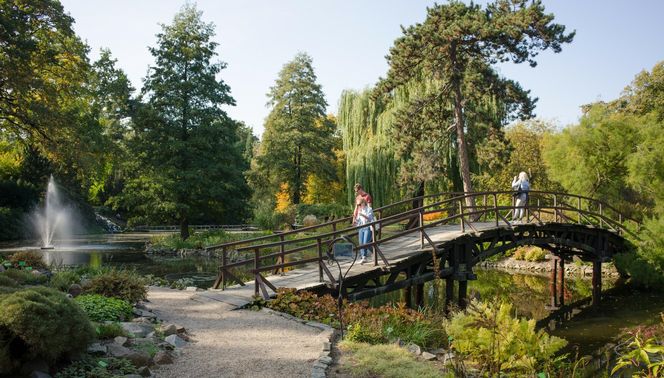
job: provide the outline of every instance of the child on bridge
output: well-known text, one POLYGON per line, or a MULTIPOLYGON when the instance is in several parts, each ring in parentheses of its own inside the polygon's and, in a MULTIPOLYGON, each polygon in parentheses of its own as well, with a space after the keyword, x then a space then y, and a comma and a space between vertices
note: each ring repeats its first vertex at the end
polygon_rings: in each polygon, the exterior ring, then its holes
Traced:
MULTIPOLYGON (((367 204, 366 198, 360 198, 356 203, 358 209, 357 220, 357 225, 361 226, 375 221, 372 208, 367 204)), ((368 227, 361 227, 359 230, 359 244, 362 245, 371 242, 372 238, 372 232, 371 227, 367 226, 368 227)), ((367 261, 367 257, 369 252, 367 248, 361 248, 360 251, 361 260, 360 263, 363 264, 367 261)))

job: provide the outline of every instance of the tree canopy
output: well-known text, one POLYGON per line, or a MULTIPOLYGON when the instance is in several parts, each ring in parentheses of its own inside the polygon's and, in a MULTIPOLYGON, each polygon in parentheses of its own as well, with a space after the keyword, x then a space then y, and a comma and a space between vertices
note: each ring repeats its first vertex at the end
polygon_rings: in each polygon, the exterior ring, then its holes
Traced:
POLYGON ((238 124, 229 118, 222 107, 235 104, 228 85, 217 77, 226 64, 221 62, 215 62, 217 43, 212 40, 215 28, 202 20, 202 12, 187 4, 174 18, 171 25, 162 25, 162 32, 157 35, 157 45, 149 49, 156 60, 144 82, 142 96, 147 100, 136 116, 135 137, 132 141, 133 152, 139 157, 135 167, 141 174, 128 184, 129 194, 125 203, 131 204, 146 216, 174 217, 180 224, 182 238, 188 238, 188 223, 193 219, 215 218, 228 221, 244 217, 248 190, 241 169, 244 165, 241 153, 243 145, 238 140, 238 124))
MULTIPOLYGON (((446 109, 449 116, 442 119, 452 118, 456 136, 456 148, 464 192, 472 191, 471 171, 467 136, 475 125, 468 120, 469 100, 481 93, 493 93, 497 76, 490 71, 489 64, 510 61, 517 63, 527 62, 532 66, 536 65, 535 58, 540 51, 547 49, 559 52, 563 43, 572 42, 574 33, 565 34, 565 26, 553 23, 554 15, 544 13, 544 7, 540 1, 512 0, 499 0, 484 7, 473 3, 467 4, 457 1, 428 8, 425 21, 403 29, 403 36, 396 40, 387 57, 390 68, 386 78, 381 81, 379 91, 390 91, 422 76, 440 81, 436 93, 428 97, 429 102, 451 101, 452 107, 441 106, 439 113, 446 109)), ((518 101, 506 103, 503 113, 517 112, 527 116, 533 105, 519 90, 518 101), (519 104, 520 109, 509 108, 510 104, 519 104)), ((450 123, 441 121, 438 127, 447 130, 450 123)))
POLYGON ((286 183, 291 203, 299 204, 305 195, 306 183, 310 175, 316 175, 323 178, 332 178, 336 177, 333 161, 334 157, 333 153, 335 124, 325 116, 326 103, 322 89, 315 74, 311 57, 304 53, 299 53, 294 59, 283 66, 274 85, 268 94, 268 105, 272 108, 265 122, 265 129, 258 152, 254 171, 255 183, 261 175, 263 182, 270 182, 272 196, 282 183, 286 183))

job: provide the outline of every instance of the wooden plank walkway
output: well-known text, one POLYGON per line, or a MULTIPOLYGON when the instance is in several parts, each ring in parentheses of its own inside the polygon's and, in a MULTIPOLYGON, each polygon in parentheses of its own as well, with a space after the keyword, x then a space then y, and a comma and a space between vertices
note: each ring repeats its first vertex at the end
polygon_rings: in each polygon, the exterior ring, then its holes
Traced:
MULTIPOLYGON (((298 268, 281 275, 271 275, 266 277, 276 288, 283 287, 302 289, 310 289, 330 282, 324 274, 324 283, 319 282, 319 270, 317 264, 309 264, 298 268)), ((426 244, 424 250, 420 248, 420 232, 414 232, 380 244, 381 251, 390 264, 396 264, 405 259, 420 253, 430 253, 430 249, 426 244)), ((255 284, 253 280, 246 282, 246 286, 236 285, 228 287, 224 290, 218 289, 210 289, 206 291, 197 293, 198 296, 222 302, 237 307, 243 306, 251 302, 255 293, 255 284)), ((435 244, 436 243, 452 240, 461 235, 474 232, 470 227, 466 227, 466 233, 461 232, 459 224, 433 227, 426 229, 427 234, 435 244)), ((385 269, 380 258, 378 267, 373 265, 373 254, 369 263, 359 264, 359 258, 348 273, 347 278, 371 271, 385 269)), ((496 228, 495 222, 477 222, 472 224, 478 231, 482 231, 496 228)), ((340 262, 343 274, 352 263, 352 259, 340 262)), ((336 264, 328 267, 335 279, 339 273, 336 264)), ((498 228, 510 228, 504 224, 498 228)))

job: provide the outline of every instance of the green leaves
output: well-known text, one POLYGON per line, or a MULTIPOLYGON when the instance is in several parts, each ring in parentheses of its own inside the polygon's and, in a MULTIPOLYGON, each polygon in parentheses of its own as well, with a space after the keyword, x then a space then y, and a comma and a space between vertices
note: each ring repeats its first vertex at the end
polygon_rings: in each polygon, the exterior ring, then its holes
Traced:
POLYGON ((617 362, 611 372, 611 375, 615 374, 620 371, 629 367, 632 368, 632 376, 637 377, 658 377, 664 363, 664 346, 658 344, 654 337, 644 341, 639 331, 636 331, 632 337, 627 352, 619 357, 617 362))

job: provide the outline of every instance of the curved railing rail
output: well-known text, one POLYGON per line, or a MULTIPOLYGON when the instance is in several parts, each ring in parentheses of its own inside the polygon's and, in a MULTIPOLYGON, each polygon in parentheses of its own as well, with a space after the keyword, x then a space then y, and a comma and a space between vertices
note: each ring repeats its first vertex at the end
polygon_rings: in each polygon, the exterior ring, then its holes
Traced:
MULTIPOLYGON (((283 272, 287 269, 306 264, 317 263, 319 270, 319 282, 323 281, 324 274, 333 284, 336 280, 326 266, 327 255, 324 251, 342 238, 355 237, 361 227, 370 227, 374 236, 369 244, 355 245, 355 249, 365 248, 373 250, 373 263, 376 267, 380 260, 386 267, 390 264, 381 251, 381 245, 387 242, 409 234, 419 233, 421 249, 427 245, 436 250, 436 246, 426 231, 440 225, 458 224, 461 232, 477 231, 472 223, 491 222, 497 227, 511 227, 510 216, 516 209, 513 191, 492 191, 494 192, 446 193, 416 197, 373 210, 379 215, 378 220, 359 227, 349 226, 350 216, 323 225, 308 227, 281 234, 209 247, 222 250, 219 276, 214 285, 216 289, 232 281, 245 285, 230 269, 249 266, 248 271, 255 277, 255 293, 268 297, 267 289, 277 290, 264 276, 265 272, 283 272), (425 205, 391 214, 399 206, 418 201, 433 201, 425 205), (330 225, 334 225, 332 230, 311 235, 306 233, 330 225), (232 251, 238 259, 229 262, 228 255, 232 251), (408 223, 416 226, 406 229, 394 225, 403 226, 408 223), (470 197, 476 205, 467 206, 470 197), (286 236, 303 236, 286 240, 286 236), (271 241, 275 236, 280 238, 276 241, 271 241), (339 227, 345 222, 345 227, 339 227)), ((572 223, 605 229, 620 234, 626 233, 634 235, 633 229, 638 229, 640 223, 622 215, 617 209, 603 202, 588 197, 558 192, 530 191, 523 223, 572 223)))

